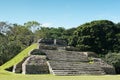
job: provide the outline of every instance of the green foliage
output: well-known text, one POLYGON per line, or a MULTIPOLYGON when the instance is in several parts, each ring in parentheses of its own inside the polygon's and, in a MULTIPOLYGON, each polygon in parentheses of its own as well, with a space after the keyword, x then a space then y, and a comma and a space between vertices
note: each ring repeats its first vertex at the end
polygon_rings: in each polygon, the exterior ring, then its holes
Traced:
POLYGON ((116 34, 116 27, 114 23, 110 21, 106 20, 100 20, 96 21, 93 21, 89 23, 86 23, 78 27, 77 30, 75 30, 74 34, 70 41, 70 44, 76 47, 78 47, 83 51, 93 51, 97 53, 103 53, 103 54, 108 52, 109 50, 113 51, 113 47, 115 42, 117 41, 116 34))
POLYGON ((29 28, 39 26, 41 24, 36 21, 29 21, 26 23, 24 23, 25 27, 29 28))
POLYGON ((105 56, 105 60, 110 64, 114 65, 116 67, 120 67, 120 53, 110 53, 105 56))
POLYGON ((0 65, 1 65, 12 58, 13 57, 19 52, 21 51, 21 47, 15 42, 12 42, 8 41, 7 37, 3 35, 1 36, 0 37, 0 65))
POLYGON ((26 48, 27 46, 31 45, 34 41, 34 36, 31 30, 30 30, 24 26, 18 25, 17 24, 9 25, 6 23, 0 22, 0 28, 2 32, 0 33, 0 65, 4 64, 4 63, 12 58, 16 55, 22 50, 26 48), (5 32, 4 34, 3 32, 4 30, 5 32), (8 27, 9 26, 11 27, 8 27))
POLYGON ((21 47, 15 43, 10 43, 6 44, 3 44, 5 45, 1 47, 0 50, 1 51, 0 54, 0 65, 1 65, 12 58, 16 55, 17 55, 17 53, 21 51, 21 47))
POLYGON ((32 50, 30 54, 35 55, 45 55, 45 53, 39 49, 34 49, 33 52, 32 50))
POLYGON ((114 52, 118 52, 116 53, 120 52, 120 23, 116 24, 117 29, 116 30, 116 34, 117 40, 114 45, 113 48, 114 48, 114 52))
POLYGON ((117 73, 120 73, 120 53, 108 53, 105 57, 105 61, 110 64, 112 64, 115 68, 117 73))
POLYGON ((19 44, 20 45, 22 49, 23 49, 28 46, 32 44, 34 41, 34 36, 32 32, 33 31, 31 31, 27 28, 25 26, 17 25, 13 25, 13 28, 12 26, 8 32, 7 31, 7 36, 9 39, 9 41, 16 41, 18 45, 19 44))
POLYGON ((35 32, 35 30, 38 30, 41 26, 41 24, 39 22, 35 21, 28 21, 26 24, 25 22, 23 26, 27 28, 33 32, 35 32))
POLYGON ((41 29, 36 31, 35 34, 37 38, 38 39, 43 38, 47 38, 56 39, 54 38, 58 39, 62 37, 63 30, 64 32, 65 30, 65 29, 61 27, 57 28, 53 28, 45 27, 41 27, 41 29))
POLYGON ((28 47, 24 50, 19 53, 18 54, 18 55, 13 58, 1 66, 0 65, 0 70, 3 70, 11 67, 16 64, 17 64, 23 60, 24 58, 28 56, 28 53, 34 49, 36 49, 38 46, 38 44, 32 44, 32 45, 28 47))
POLYGON ((67 43, 69 43, 71 36, 72 38, 73 32, 77 29, 75 28, 72 28, 64 30, 63 34, 62 32, 62 37, 60 38, 64 39, 67 43))
POLYGON ((10 26, 12 25, 6 22, 0 22, 0 33, 1 33, 5 34, 6 32, 7 31, 8 31, 10 26))

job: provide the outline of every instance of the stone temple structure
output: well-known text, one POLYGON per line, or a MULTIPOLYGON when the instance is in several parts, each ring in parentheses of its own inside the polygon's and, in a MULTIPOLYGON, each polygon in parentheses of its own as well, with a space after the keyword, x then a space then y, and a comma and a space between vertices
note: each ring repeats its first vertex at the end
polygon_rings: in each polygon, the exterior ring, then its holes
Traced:
POLYGON ((115 74, 115 70, 113 66, 106 63, 106 62, 99 58, 97 58, 97 55, 93 52, 80 52, 79 49, 77 49, 73 47, 67 47, 67 43, 63 40, 43 39, 41 39, 38 41, 39 45, 39 49, 36 49, 30 52, 30 56, 29 56, 23 60, 23 61, 18 64, 14 66, 13 71, 17 73, 30 74, 45 74, 62 75, 95 75, 111 74, 115 74))

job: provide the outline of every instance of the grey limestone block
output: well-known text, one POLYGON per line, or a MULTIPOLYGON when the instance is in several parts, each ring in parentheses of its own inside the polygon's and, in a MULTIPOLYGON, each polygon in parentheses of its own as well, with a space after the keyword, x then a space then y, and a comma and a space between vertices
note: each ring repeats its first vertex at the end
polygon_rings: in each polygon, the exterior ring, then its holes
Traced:
POLYGON ((30 57, 26 59, 26 60, 22 65, 22 73, 25 74, 48 74, 49 73, 49 69, 47 63, 46 56, 35 55, 31 55, 30 57))

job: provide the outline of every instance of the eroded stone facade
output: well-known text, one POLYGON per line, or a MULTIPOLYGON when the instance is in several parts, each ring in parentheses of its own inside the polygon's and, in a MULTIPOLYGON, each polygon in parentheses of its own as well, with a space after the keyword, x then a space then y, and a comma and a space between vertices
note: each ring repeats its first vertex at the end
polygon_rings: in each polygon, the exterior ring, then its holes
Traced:
POLYGON ((25 74, 48 74, 49 72, 48 66, 47 63, 46 56, 35 55, 31 55, 30 57, 26 59, 26 60, 22 65, 22 73, 25 74))
MULTIPOLYGON (((37 42, 39 42, 39 49, 38 49, 31 51, 29 55, 30 55, 26 60, 20 63, 20 67, 22 65, 21 69, 23 74, 46 74, 50 73, 56 75, 79 75, 88 74, 92 75, 92 74, 96 75, 105 74, 115 74, 115 70, 113 66, 108 64, 101 59, 96 57, 98 55, 93 52, 79 52, 81 51, 77 48, 71 47, 67 47, 66 42, 65 42, 62 40, 45 39, 41 39, 37 42)), ((15 70, 17 71, 17 66, 15 70)))

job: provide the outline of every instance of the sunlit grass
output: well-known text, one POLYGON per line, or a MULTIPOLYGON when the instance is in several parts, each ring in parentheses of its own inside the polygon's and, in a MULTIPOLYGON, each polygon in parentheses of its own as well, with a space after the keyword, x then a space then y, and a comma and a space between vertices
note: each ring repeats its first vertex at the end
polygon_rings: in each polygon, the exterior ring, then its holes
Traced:
POLYGON ((29 52, 34 49, 36 49, 38 44, 36 43, 34 44, 32 44, 32 45, 28 47, 24 50, 19 53, 18 54, 18 55, 13 58, 12 59, 1 66, 0 65, 0 70, 3 70, 8 68, 20 62, 26 57, 27 57, 29 52))
POLYGON ((61 76, 47 75, 49 74, 45 75, 27 75, 17 74, 13 74, 11 75, 3 75, 1 76, 0 74, 0 80, 120 80, 120 75, 109 75, 95 76, 91 75, 93 76, 87 75, 73 76, 61 76))
POLYGON ((0 76, 9 75, 9 76, 15 74, 15 73, 4 70, 0 70, 0 76))

